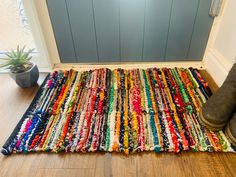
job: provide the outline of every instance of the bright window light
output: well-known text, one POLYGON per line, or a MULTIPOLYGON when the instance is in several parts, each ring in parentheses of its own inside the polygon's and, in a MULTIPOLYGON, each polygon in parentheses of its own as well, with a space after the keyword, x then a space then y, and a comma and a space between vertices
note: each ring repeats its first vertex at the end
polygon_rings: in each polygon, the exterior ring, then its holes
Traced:
POLYGON ((26 46, 26 49, 35 48, 36 48, 34 42, 30 28, 28 21, 28 20, 25 14, 23 5, 22 0, 0 0, 0 51, 0 55, 4 55, 5 52, 10 50, 11 49, 16 49, 17 45, 22 46, 20 47, 26 46))

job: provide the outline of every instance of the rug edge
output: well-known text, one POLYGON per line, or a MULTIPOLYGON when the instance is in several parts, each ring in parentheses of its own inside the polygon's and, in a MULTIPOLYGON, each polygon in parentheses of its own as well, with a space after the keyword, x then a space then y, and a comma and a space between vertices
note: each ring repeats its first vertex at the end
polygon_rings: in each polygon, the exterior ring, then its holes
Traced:
POLYGON ((27 109, 15 127, 13 131, 2 146, 1 153, 4 155, 10 155, 12 153, 10 149, 9 148, 10 145, 13 139, 14 139, 18 132, 21 126, 25 119, 25 118, 29 111, 31 109, 35 102, 39 97, 40 96, 47 81, 50 76, 50 73, 48 73, 43 82, 40 86, 37 92, 27 109))

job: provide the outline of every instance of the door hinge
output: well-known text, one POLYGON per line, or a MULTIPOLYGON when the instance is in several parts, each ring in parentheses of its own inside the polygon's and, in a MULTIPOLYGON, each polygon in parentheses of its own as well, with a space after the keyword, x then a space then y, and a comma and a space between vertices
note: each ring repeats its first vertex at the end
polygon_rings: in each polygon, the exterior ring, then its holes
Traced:
POLYGON ((223 1, 224 0, 212 0, 210 10, 209 9, 209 14, 211 17, 215 17, 219 15, 223 1))

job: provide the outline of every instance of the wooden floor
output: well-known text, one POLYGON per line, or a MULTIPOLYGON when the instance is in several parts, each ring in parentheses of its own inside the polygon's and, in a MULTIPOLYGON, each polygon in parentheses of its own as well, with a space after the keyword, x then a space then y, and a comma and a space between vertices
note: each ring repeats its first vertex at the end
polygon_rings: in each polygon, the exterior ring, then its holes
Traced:
MULTIPOLYGON (((98 153, 78 154, 74 153, 62 154, 50 154, 42 153, 38 154, 18 155, 15 154, 8 157, 0 155, 0 176, 19 177, 19 176, 40 177, 42 176, 49 177, 53 176, 58 177, 64 176, 71 177, 93 177, 97 176, 114 177, 143 177, 154 176, 158 177, 175 176, 185 177, 195 176, 206 177, 210 176, 214 177, 219 176, 224 176, 228 177, 232 176, 236 176, 236 154, 228 153, 216 153, 184 152, 178 154, 172 153, 158 153, 151 152, 149 153, 143 153, 127 156, 115 153, 98 153)), ((0 76, 0 143, 1 147, 12 131, 36 93, 38 87, 30 89, 20 89, 5 73, 0 76)), ((206 72, 203 72, 204 76, 206 77, 214 91, 217 90, 217 86, 212 80, 206 72)), ((40 84, 45 76, 46 75, 41 75, 40 84)))

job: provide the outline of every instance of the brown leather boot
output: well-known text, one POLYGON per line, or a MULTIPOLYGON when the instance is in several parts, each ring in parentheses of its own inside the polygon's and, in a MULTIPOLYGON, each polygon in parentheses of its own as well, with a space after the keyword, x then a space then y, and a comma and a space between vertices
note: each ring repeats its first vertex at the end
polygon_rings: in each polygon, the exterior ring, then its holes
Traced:
POLYGON ((236 64, 234 64, 229 73, 226 79, 221 87, 216 93, 212 95, 209 99, 204 105, 200 113, 200 119, 203 125, 214 131, 221 130, 224 128, 234 112, 236 107, 236 64))
POLYGON ((235 147, 236 145, 236 111, 233 116, 227 125, 225 130, 225 134, 228 138, 228 139, 232 145, 233 144, 235 147))

